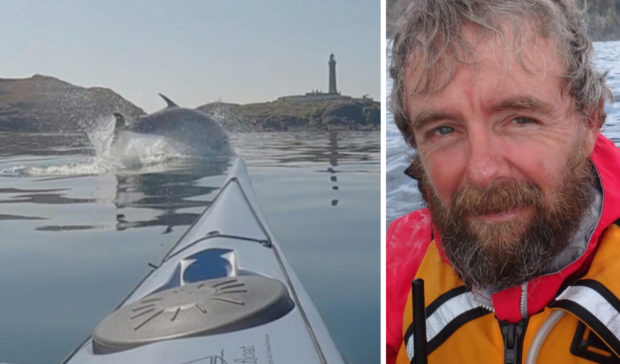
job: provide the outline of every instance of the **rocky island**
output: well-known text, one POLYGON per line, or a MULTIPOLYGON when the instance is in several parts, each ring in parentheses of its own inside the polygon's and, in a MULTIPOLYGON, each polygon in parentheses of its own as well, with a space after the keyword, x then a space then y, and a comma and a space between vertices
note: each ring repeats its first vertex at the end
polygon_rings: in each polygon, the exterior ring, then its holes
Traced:
POLYGON ((115 110, 131 117, 137 117, 145 112, 109 89, 97 87, 89 88, 78 87, 53 77, 37 75, 30 78, 20 79, 0 79, 0 131, 15 131, 48 132, 54 131, 67 132, 81 131, 97 121, 100 117, 110 115, 115 110))
POLYGON ((218 102, 206 104, 196 108, 219 122, 227 131, 274 131, 297 130, 329 130, 334 129, 357 130, 378 130, 380 126, 380 104, 370 99, 362 98, 350 98, 346 99, 329 100, 312 102, 304 102, 281 99, 270 102, 242 105, 218 102))
MULTIPOLYGON (((114 113, 120 113, 130 120, 142 116, 145 112, 110 89, 98 87, 87 88, 76 86, 54 77, 39 75, 22 79, 0 79, 0 131, 51 132, 55 131, 72 132, 88 131, 103 118, 111 118, 114 113)), ((380 103, 366 97, 356 98, 341 95, 336 89, 335 68, 335 61, 332 54, 329 63, 330 93, 312 92, 305 95, 285 96, 271 102, 258 103, 243 105, 219 102, 206 104, 196 108, 220 123, 228 131, 263 131, 344 129, 349 130, 378 130, 380 126, 380 103)))

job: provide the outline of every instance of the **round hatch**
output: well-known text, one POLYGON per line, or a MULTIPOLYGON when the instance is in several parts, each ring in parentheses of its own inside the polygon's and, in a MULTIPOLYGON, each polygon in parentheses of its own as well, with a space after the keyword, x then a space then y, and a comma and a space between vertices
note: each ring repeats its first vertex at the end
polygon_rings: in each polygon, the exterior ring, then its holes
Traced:
POLYGON ((103 319, 96 328, 93 334, 93 348, 95 353, 101 354, 124 350, 161 340, 193 336, 222 333, 256 326, 276 319, 291 311, 294 305, 284 284, 277 280, 259 276, 241 276, 210 279, 169 289, 149 295, 135 302, 120 308, 103 319))

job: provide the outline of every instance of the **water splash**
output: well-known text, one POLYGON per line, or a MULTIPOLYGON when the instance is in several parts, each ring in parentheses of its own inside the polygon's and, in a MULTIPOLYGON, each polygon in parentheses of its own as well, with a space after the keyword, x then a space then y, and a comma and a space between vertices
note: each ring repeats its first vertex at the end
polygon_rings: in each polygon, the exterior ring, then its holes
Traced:
POLYGON ((146 134, 136 133, 128 131, 123 131, 117 138, 115 142, 98 157, 105 163, 113 163, 118 167, 132 169, 140 168, 169 162, 181 159, 193 157, 191 150, 182 143, 162 136, 146 134))
POLYGON ((195 163, 197 159, 205 156, 198 154, 182 142, 162 136, 123 131, 114 139, 114 129, 115 121, 113 115, 99 117, 90 124, 94 126, 86 133, 92 148, 92 156, 65 156, 59 157, 50 150, 50 158, 37 157, 30 160, 4 160, 0 166, 0 176, 19 177, 27 176, 40 177, 61 177, 104 174, 109 173, 118 174, 150 171, 164 171, 176 168, 180 164, 195 163))

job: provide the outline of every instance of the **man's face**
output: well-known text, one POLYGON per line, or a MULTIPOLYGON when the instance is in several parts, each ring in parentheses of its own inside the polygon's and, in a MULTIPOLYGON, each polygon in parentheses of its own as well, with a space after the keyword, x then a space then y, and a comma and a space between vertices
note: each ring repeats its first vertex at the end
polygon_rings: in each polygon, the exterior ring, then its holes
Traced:
MULTIPOLYGON (((521 62, 513 53, 505 52, 498 40, 476 43, 476 63, 460 65, 450 83, 438 92, 429 94, 415 94, 414 89, 421 70, 409 66, 405 75, 406 106, 415 136, 415 140, 427 182, 430 186, 429 197, 434 220, 440 230, 444 247, 455 268, 464 276, 476 265, 487 265, 489 277, 475 277, 465 283, 506 286, 532 277, 510 277, 521 273, 510 271, 531 263, 525 255, 556 254, 559 247, 567 238, 540 226, 540 220, 547 224, 576 218, 572 225, 578 224, 587 201, 571 201, 571 194, 584 192, 590 173, 587 157, 592 151, 598 131, 596 124, 586 122, 583 115, 576 110, 572 96, 562 90, 563 85, 561 77, 565 70, 553 42, 540 36, 536 41, 523 46, 521 62), (552 242, 546 251, 535 245, 541 238, 552 242), (468 254, 470 261, 454 264, 456 260, 468 254), (470 244, 477 254, 465 249, 458 244, 470 244)), ((472 30, 464 28, 466 36, 472 30)))

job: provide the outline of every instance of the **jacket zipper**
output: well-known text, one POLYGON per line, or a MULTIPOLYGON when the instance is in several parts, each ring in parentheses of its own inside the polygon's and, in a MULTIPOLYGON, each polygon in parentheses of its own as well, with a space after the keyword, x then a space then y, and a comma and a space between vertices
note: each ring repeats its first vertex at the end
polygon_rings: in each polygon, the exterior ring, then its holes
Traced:
POLYGON ((504 364, 521 364, 522 360, 523 344, 523 340, 528 320, 527 319, 523 319, 516 323, 510 323, 506 321, 501 321, 499 322, 504 344, 504 364))

